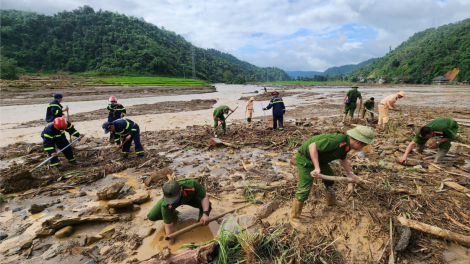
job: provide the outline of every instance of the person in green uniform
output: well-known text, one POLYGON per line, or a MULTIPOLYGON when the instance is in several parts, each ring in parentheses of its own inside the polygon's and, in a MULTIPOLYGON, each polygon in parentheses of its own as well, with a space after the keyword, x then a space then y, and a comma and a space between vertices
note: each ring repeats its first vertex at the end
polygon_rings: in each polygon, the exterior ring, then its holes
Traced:
MULTIPOLYGON (((373 144, 373 131, 369 127, 360 126, 347 131, 347 135, 334 133, 318 135, 309 139, 302 144, 296 156, 299 178, 299 185, 293 203, 290 219, 291 224, 295 227, 301 226, 300 217, 304 203, 308 198, 314 179, 312 178, 320 178, 319 174, 335 176, 334 172, 328 163, 338 159, 340 163, 346 171, 351 179, 356 182, 356 177, 352 171, 346 156, 350 149, 359 150, 369 144, 373 144)), ((336 200, 334 181, 324 181, 326 204, 330 206, 336 205, 341 206, 347 205, 344 202, 336 200)))
MULTIPOLYGON (((163 186, 163 193, 164 195, 150 211, 146 217, 151 221, 163 220, 166 234, 167 236, 173 233, 173 214, 178 207, 182 205, 187 205, 199 209, 199 221, 205 225, 209 225, 209 215, 212 208, 204 186, 195 180, 190 178, 185 178, 177 181, 173 180, 166 182, 163 186)), ((174 239, 168 241, 169 245, 174 245, 174 239)))
MULTIPOLYGON (((374 110, 375 103, 374 101, 374 97, 369 98, 371 99, 365 101, 363 104, 362 117, 364 120, 365 114, 367 110, 372 111, 374 110)), ((370 112, 372 120, 374 118, 374 114, 370 112)))
POLYGON ((457 134, 458 127, 458 123, 454 119, 448 118, 436 118, 420 129, 420 130, 415 136, 412 142, 408 146, 403 156, 398 159, 398 163, 406 163, 409 154, 413 148, 417 145, 417 152, 422 153, 425 147, 425 143, 432 137, 443 137, 430 145, 429 148, 432 149, 438 148, 438 152, 435 158, 434 162, 437 162, 443 159, 449 150, 451 146, 451 142, 457 134))
MULTIPOLYGON (((230 112, 234 112, 234 110, 230 109, 228 106, 224 105, 223 105, 216 108, 213 113, 214 124, 214 128, 217 128, 218 126, 218 122, 221 122, 223 128, 224 134, 224 135, 228 134, 226 132, 226 127, 224 114, 228 114, 230 110, 230 112)), ((217 138, 217 131, 215 131, 215 135, 217 138)))
POLYGON ((343 99, 343 104, 345 105, 344 110, 342 123, 344 123, 346 119, 346 117, 349 111, 349 127, 351 124, 353 116, 354 118, 354 113, 356 109, 356 106, 357 98, 360 98, 359 111, 361 110, 363 101, 362 100, 362 96, 360 92, 358 91, 358 87, 355 83, 355 85, 353 85, 351 90, 348 91, 348 92, 343 99), (349 104, 347 101, 348 98, 349 104))

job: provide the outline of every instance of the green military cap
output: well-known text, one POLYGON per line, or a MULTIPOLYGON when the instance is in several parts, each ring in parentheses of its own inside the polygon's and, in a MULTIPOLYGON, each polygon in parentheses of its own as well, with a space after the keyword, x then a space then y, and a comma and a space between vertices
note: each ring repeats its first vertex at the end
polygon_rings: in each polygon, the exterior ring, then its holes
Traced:
POLYGON ((355 139, 367 144, 373 145, 374 144, 373 139, 374 137, 372 129, 368 127, 364 126, 358 126, 353 129, 347 131, 347 134, 355 139))
POLYGON ((163 188, 164 200, 167 205, 175 203, 179 201, 180 199, 181 187, 177 181, 173 180, 166 182, 163 186, 163 188))
POLYGON ((355 84, 351 87, 354 88, 358 88, 358 86, 359 85, 355 84))

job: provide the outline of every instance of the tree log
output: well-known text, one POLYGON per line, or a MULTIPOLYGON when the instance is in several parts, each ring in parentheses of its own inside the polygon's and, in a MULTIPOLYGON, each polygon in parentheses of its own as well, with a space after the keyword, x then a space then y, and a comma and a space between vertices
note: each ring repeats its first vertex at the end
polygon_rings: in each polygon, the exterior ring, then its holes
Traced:
POLYGON ((210 263, 214 261, 218 255, 219 251, 219 245, 217 241, 211 243, 197 248, 187 248, 181 249, 171 254, 169 258, 165 259, 160 259, 154 256, 150 259, 138 263, 141 264, 191 264, 210 263))
POLYGON ((399 217, 398 219, 401 224, 417 230, 444 238, 448 240, 455 241, 460 243, 468 247, 470 247, 470 236, 466 236, 449 231, 444 229, 426 224, 416 221, 408 219, 404 217, 399 217))
POLYGON ((52 219, 46 220, 43 224, 43 229, 56 229, 56 230, 66 226, 85 223, 88 222, 101 222, 99 221, 108 222, 117 221, 119 217, 117 216, 119 215, 91 215, 87 216, 79 217, 74 217, 62 219, 57 219, 59 220, 52 219))

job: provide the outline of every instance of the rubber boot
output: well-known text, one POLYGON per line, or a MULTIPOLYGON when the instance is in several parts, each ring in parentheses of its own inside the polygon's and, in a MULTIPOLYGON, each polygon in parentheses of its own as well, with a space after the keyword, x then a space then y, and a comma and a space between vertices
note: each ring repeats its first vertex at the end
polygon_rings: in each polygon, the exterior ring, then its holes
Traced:
POLYGON ((290 217, 290 222, 293 227, 298 229, 299 228, 303 226, 303 225, 301 222, 300 215, 301 215, 304 204, 304 202, 300 202, 296 199, 298 198, 294 198, 290 217))
POLYGON ((435 157, 434 162, 438 162, 442 160, 444 158, 448 151, 442 150, 443 149, 438 149, 438 151, 435 157))
POLYGON ((335 189, 334 183, 333 185, 329 186, 325 185, 325 194, 326 204, 329 206, 345 206, 346 204, 345 202, 336 200, 335 189))
POLYGON ((251 123, 251 118, 247 118, 247 122, 250 123, 251 123))
POLYGON ((425 146, 425 144, 417 144, 416 152, 419 153, 423 153, 425 146))

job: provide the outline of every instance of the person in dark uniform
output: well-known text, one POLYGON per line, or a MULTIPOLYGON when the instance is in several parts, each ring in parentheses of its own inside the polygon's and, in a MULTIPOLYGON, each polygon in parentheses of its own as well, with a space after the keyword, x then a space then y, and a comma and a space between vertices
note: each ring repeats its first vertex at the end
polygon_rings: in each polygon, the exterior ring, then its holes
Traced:
POLYGON ((63 115, 63 112, 66 112, 70 109, 66 108, 62 108, 64 107, 59 103, 63 100, 63 96, 60 94, 54 94, 54 100, 48 105, 46 115, 46 122, 49 123, 53 121, 54 121, 55 118, 64 116, 63 115))
POLYGON ((110 132, 114 134, 113 136, 118 149, 122 146, 121 157, 127 158, 129 154, 131 144, 133 139, 135 146, 135 152, 140 158, 144 158, 144 150, 141 144, 140 137, 140 129, 136 122, 126 118, 122 118, 111 122, 107 122, 103 123, 102 127, 104 130, 105 134, 110 132), (124 141, 122 143, 119 138, 122 137, 124 141))
MULTIPOLYGON (((64 132, 67 131, 71 136, 80 137, 84 137, 84 134, 80 134, 74 127, 73 125, 64 118, 59 117, 45 127, 41 134, 43 141, 44 150, 47 152, 49 157, 55 157, 51 159, 50 167, 60 167, 60 162, 57 156, 55 146, 59 149, 66 147, 69 143, 66 137, 64 132)), ((72 163, 77 163, 73 155, 72 146, 66 148, 63 152, 68 161, 72 163)))
MULTIPOLYGON (((122 118, 126 116, 126 109, 122 105, 117 103, 117 99, 115 96, 111 96, 109 99, 110 104, 108 104, 107 109, 109 111, 108 116, 108 122, 112 122, 118 119, 122 118)), ((110 140, 109 138, 110 143, 114 143, 114 140, 113 133, 110 133, 110 140)))
POLYGON ((279 126, 279 130, 283 131, 284 130, 283 123, 283 114, 284 116, 286 110, 282 98, 279 97, 279 92, 275 90, 271 93, 273 97, 270 101, 268 106, 264 108, 263 107, 263 111, 273 108, 272 114, 273 116, 273 130, 276 130, 279 126))

